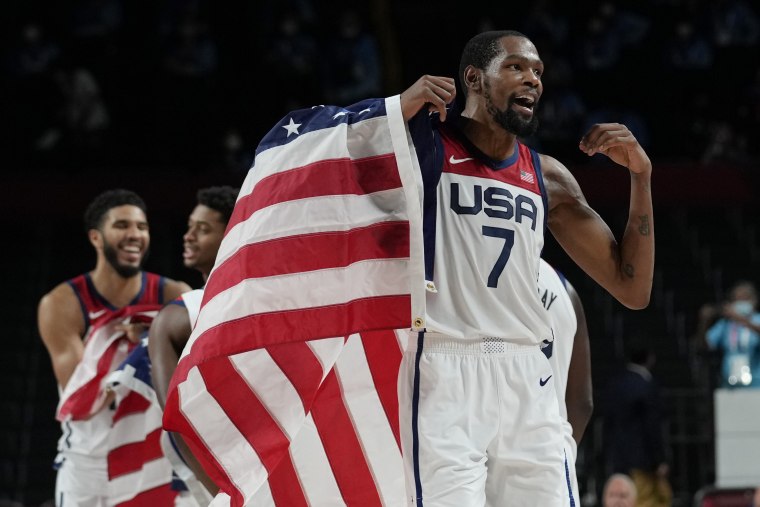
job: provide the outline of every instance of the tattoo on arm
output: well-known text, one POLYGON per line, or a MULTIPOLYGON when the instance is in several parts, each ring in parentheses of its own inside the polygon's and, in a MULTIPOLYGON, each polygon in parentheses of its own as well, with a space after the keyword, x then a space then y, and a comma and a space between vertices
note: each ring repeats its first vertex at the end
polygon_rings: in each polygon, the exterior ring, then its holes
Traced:
POLYGON ((650 230, 649 219, 648 215, 641 215, 640 217, 639 215, 640 223, 639 227, 638 229, 640 234, 644 236, 648 236, 650 234, 650 230))
POLYGON ((630 264, 624 264, 623 269, 624 273, 630 278, 634 278, 634 267, 630 264))

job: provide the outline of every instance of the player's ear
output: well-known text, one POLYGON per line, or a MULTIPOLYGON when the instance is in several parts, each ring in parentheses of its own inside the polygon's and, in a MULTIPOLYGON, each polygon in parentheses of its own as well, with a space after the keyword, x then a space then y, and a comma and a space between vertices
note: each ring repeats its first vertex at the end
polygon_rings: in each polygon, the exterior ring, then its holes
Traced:
POLYGON ((463 81, 464 85, 469 91, 473 91, 477 93, 481 92, 482 88, 482 77, 483 71, 469 64, 464 70, 463 81))
POLYGON ((88 229, 88 238, 91 244, 97 249, 103 248, 103 237, 101 232, 97 229, 88 229))

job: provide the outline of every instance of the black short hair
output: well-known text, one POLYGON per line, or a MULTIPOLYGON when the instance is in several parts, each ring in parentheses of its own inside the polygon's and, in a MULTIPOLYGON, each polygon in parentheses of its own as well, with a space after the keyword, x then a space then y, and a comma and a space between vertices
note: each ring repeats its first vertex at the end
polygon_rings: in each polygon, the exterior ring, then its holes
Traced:
POLYGON ((222 214, 224 224, 228 223, 234 208, 239 189, 228 186, 216 186, 198 190, 197 197, 198 204, 206 206, 222 214))
POLYGON ((462 81, 465 69, 470 65, 483 71, 502 50, 499 41, 504 37, 512 36, 516 37, 529 38, 521 32, 510 30, 500 30, 483 32, 470 39, 464 47, 460 62, 458 79, 465 96, 467 95, 467 89, 462 81))
POLYGON ((87 208, 84 214, 84 223, 86 232, 92 229, 99 229, 106 214, 113 208, 125 205, 132 205, 138 207, 147 215, 147 207, 144 201, 139 195, 132 191, 123 189, 113 189, 103 192, 94 198, 87 208))

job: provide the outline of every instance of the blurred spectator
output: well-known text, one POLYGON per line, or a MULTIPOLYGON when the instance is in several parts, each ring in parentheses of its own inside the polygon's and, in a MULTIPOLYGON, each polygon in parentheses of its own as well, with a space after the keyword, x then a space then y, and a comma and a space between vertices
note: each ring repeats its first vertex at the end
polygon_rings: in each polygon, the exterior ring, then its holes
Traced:
POLYGON ((362 19, 357 11, 350 8, 341 14, 337 33, 328 44, 327 49, 320 60, 323 64, 322 73, 323 92, 327 101, 335 104, 348 105, 365 98, 379 95, 381 88, 380 60, 377 43, 374 36, 366 30, 362 19))
POLYGON ((123 9, 120 0, 79 0, 72 6, 72 34, 78 38, 93 39, 105 39, 114 35, 120 29, 122 22, 122 13, 123 9))
POLYGON ((611 29, 608 24, 608 20, 599 15, 593 15, 588 21, 585 37, 580 48, 582 61, 589 70, 601 70, 608 69, 616 65, 620 57, 621 41, 611 29))
POLYGON ((637 494, 635 485, 629 476, 618 473, 610 476, 605 483, 603 491, 602 502, 602 507, 634 507, 636 504, 637 494))
POLYGON ((603 406, 604 432, 604 447, 606 455, 606 466, 609 473, 623 473, 629 475, 636 486, 637 497, 636 506, 670 507, 672 499, 672 490, 668 481, 669 468, 666 462, 663 435, 663 424, 658 387, 652 376, 651 370, 655 362, 655 354, 647 347, 636 345, 629 351, 629 362, 624 370, 610 380, 604 394, 603 406))
POLYGON ((6 57, 8 69, 13 76, 24 77, 43 74, 49 72, 52 65, 61 53, 60 47, 54 42, 47 39, 40 25, 29 23, 22 29, 19 43, 15 48, 10 50, 6 57))
POLYGON ((760 486, 755 489, 753 500, 752 507, 760 507, 760 486))
POLYGON ((286 12, 278 23, 278 30, 272 39, 270 48, 266 56, 267 62, 274 74, 274 78, 278 84, 281 102, 278 106, 282 107, 282 102, 292 99, 304 106, 317 102, 317 63, 319 59, 316 41, 312 34, 305 30, 303 21, 296 12, 286 12))
POLYGON ((182 77, 203 77, 211 75, 217 68, 217 51, 215 43, 210 38, 205 24, 195 19, 185 19, 177 28, 170 40, 165 59, 165 67, 172 74, 182 77))
POLYGON ((719 351, 723 354, 721 370, 721 386, 726 387, 760 387, 760 315, 757 311, 757 292, 753 283, 746 281, 739 281, 730 290, 728 302, 721 307, 706 305, 700 311, 700 329, 707 329, 707 323, 718 317, 717 321, 705 332, 705 339, 710 349, 719 351))
POLYGON ((751 163, 751 157, 749 153, 748 141, 746 136, 738 130, 729 121, 715 121, 708 124, 707 138, 707 142, 701 157, 701 162, 705 164, 716 163, 728 163, 742 166, 751 163))
POLYGON ((696 32, 694 26, 690 21, 682 20, 675 27, 675 33, 672 40, 669 45, 667 53, 667 63, 678 69, 691 70, 709 68, 713 62, 713 50, 707 38, 700 33, 696 32))
POLYGON ((254 153, 250 150, 246 149, 246 145, 239 130, 235 128, 228 128, 224 133, 221 141, 222 155, 222 159, 220 163, 215 165, 220 166, 228 172, 238 175, 246 173, 252 166, 254 157, 254 153))
POLYGON ((531 3, 530 8, 524 20, 524 33, 539 44, 539 41, 545 41, 551 44, 551 48, 542 48, 542 56, 548 49, 561 47, 567 42, 569 34, 569 23, 567 18, 562 13, 557 11, 556 6, 549 0, 537 0, 531 3))
POLYGON ((645 17, 630 10, 624 9, 619 9, 615 2, 605 1, 600 4, 599 9, 599 14, 604 20, 610 31, 614 36, 615 40, 619 41, 621 46, 629 46, 638 45, 646 36, 649 30, 651 24, 650 20, 645 17))
POLYGON ((752 6, 744 0, 714 0, 710 5, 710 12, 709 16, 712 21, 713 34, 716 45, 723 47, 728 46, 755 46, 760 40, 760 21, 752 6))

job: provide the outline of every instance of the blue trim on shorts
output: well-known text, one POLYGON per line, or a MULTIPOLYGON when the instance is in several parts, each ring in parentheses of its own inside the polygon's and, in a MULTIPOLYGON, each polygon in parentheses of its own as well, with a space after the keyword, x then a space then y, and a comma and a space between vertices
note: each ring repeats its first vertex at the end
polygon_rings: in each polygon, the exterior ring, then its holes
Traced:
POLYGON ((420 374, 419 366, 424 342, 424 332, 418 332, 417 349, 415 359, 415 363, 413 385, 412 412, 413 459, 416 503, 419 507, 423 507, 422 498, 422 492, 419 463, 419 444, 418 425, 420 374))
POLYGON ((576 507, 575 500, 573 494, 569 471, 569 467, 566 452, 565 453, 565 457, 564 461, 565 467, 566 483, 568 488, 570 504, 570 507, 576 507))

